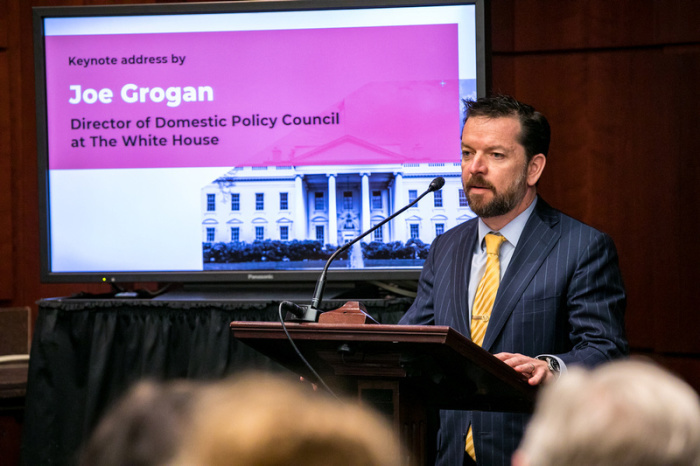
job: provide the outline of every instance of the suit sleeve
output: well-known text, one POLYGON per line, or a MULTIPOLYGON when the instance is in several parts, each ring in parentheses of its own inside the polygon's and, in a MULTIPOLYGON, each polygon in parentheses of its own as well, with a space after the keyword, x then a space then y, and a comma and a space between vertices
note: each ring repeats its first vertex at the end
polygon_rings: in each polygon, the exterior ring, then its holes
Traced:
POLYGON ((626 304, 626 295, 618 263, 618 256, 612 239, 604 233, 596 232, 588 246, 581 252, 568 290, 566 303, 570 330, 569 339, 574 348, 570 352, 558 355, 566 364, 580 364, 591 367, 612 359, 620 358, 628 354, 628 347, 624 325, 624 315, 626 304))
POLYGON ((430 249, 428 257, 424 265, 419 278, 417 295, 412 305, 400 320, 398 324, 407 325, 435 325, 434 302, 433 290, 435 275, 435 258, 438 254, 439 244, 441 237, 437 237, 434 241, 430 249))

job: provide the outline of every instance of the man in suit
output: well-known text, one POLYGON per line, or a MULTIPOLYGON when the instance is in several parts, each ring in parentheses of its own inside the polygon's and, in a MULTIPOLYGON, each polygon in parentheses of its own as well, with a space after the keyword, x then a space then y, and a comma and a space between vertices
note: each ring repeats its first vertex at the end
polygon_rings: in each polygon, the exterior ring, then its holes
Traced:
MULTIPOLYGON (((472 339, 522 375, 532 385, 550 382, 573 365, 592 366, 627 355, 628 349, 624 328, 625 293, 619 269, 616 249, 610 237, 554 209, 537 195, 537 183, 545 168, 550 136, 549 124, 544 116, 529 106, 507 96, 496 96, 468 102, 462 137, 462 182, 471 209, 478 217, 449 230, 434 241, 422 272, 416 300, 399 323, 449 326, 472 339), (484 311, 479 283, 486 274, 497 277, 495 296, 484 311), (498 237, 496 273, 488 264, 485 238, 489 232, 498 237)), ((509 465, 512 454, 520 442, 528 416, 514 413, 467 411, 441 411, 436 464, 453 466, 473 463, 486 466, 509 465)))

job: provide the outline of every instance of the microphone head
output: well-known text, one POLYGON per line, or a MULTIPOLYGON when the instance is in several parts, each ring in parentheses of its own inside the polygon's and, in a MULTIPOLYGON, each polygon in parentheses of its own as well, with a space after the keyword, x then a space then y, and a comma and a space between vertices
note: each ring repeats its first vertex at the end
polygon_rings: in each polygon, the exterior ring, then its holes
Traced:
POLYGON ((442 177, 436 177, 436 178, 432 180, 429 186, 429 191, 436 191, 442 188, 445 182, 444 178, 442 177))

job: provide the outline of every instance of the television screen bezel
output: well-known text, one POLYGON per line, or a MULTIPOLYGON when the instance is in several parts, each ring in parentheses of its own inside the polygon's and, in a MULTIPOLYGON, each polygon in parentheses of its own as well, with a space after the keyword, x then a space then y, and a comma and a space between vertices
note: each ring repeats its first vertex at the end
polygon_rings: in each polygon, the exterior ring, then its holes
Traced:
MULTIPOLYGON (((89 283, 102 282, 117 284, 141 282, 213 284, 230 283, 277 283, 281 284, 312 283, 318 279, 321 270, 276 270, 246 271, 236 270, 214 271, 146 271, 124 272, 52 272, 50 266, 49 184, 44 37, 43 19, 50 17, 65 17, 200 14, 222 13, 352 9, 442 5, 475 5, 477 97, 485 96, 490 90, 491 79, 490 46, 490 35, 488 31, 488 0, 323 0, 249 1, 109 5, 33 7, 33 34, 34 44, 39 204, 40 278, 42 283, 89 283)), ((421 269, 331 269, 328 272, 328 282, 361 282, 374 280, 411 281, 417 280, 421 269)))

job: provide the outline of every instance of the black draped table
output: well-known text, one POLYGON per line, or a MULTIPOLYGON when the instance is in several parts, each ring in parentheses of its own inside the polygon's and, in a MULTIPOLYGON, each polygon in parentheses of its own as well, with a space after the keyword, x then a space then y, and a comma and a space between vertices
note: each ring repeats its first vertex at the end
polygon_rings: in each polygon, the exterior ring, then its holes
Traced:
MULTIPOLYGON (((26 395, 26 406, 22 443, 22 463, 28 465, 74 465, 80 447, 88 437, 105 409, 135 382, 142 379, 162 380, 179 379, 211 380, 220 379, 244 370, 284 371, 282 367, 233 338, 229 326, 232 321, 278 321, 278 300, 254 300, 152 299, 148 300, 55 298, 40 301, 37 320, 32 343, 26 395)), ((411 303, 409 297, 389 300, 363 300, 369 313, 381 323, 395 324, 411 303)), ((325 310, 339 307, 346 302, 329 300, 323 306, 325 310)))

